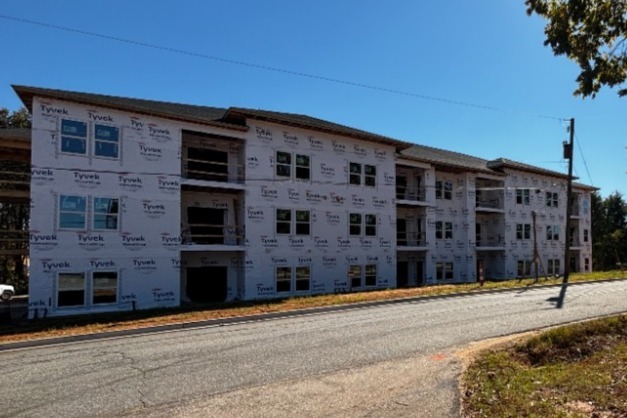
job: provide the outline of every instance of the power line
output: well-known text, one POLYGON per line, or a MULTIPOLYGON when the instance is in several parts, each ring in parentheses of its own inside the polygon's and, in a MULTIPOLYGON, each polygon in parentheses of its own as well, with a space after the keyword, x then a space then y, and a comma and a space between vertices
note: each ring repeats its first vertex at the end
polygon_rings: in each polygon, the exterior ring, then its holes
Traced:
POLYGON ((139 41, 83 30, 37 21, 0 14, 0 18, 22 23, 99 38, 172 53, 183 55, 261 70, 280 73, 366 89, 392 94, 439 102, 491 111, 520 114, 529 117, 535 117, 563 121, 568 119, 560 117, 550 116, 525 112, 508 110, 490 106, 410 92, 346 80, 339 79, 275 67, 220 57, 196 52, 139 41))
POLYGON ((590 184, 594 186, 594 182, 592 180, 585 156, 581 147, 580 142, 581 142, 578 136, 576 134, 575 136, 577 145, 583 161, 585 169, 588 175, 589 181, 590 179, 590 184))

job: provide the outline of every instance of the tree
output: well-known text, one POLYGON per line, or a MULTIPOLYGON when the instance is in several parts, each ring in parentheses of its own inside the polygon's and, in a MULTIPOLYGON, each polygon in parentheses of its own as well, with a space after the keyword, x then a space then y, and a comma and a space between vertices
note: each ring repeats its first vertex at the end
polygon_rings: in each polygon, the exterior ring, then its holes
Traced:
MULTIPOLYGON (((551 47, 555 55, 565 55, 579 65, 581 71, 576 80, 579 86, 573 93, 584 98, 590 96, 594 98, 602 86, 614 87, 619 86, 627 80, 627 0, 526 0, 527 15, 535 13, 549 21, 545 28, 546 39, 543 45, 551 47)), ((627 88, 623 88, 618 91, 620 97, 627 95, 627 88)))
MULTIPOLYGON (((0 249, 7 250, 22 250, 28 248, 28 243, 26 239, 28 231, 29 203, 0 202, 0 233, 3 238, 0 242, 0 249)), ((15 255, 0 256, 0 276, 2 281, 14 285, 19 294, 27 291, 28 281, 27 257, 15 255)), ((0 108, 0 129, 9 128, 30 128, 31 120, 28 111, 24 108, 10 113, 6 108, 0 108)), ((7 180, 22 179, 30 172, 30 164, 21 162, 6 160, 0 154, 0 174, 7 180)), ((20 185, 14 187, 25 187, 20 185)))
POLYGON ((22 108, 16 111, 10 113, 8 109, 4 108, 0 108, 0 128, 30 128, 31 124, 31 116, 26 108, 22 107, 22 108))
POLYGON ((591 208, 592 210, 592 225, 593 259, 594 265, 596 270, 605 270, 616 269, 619 262, 623 263, 627 262, 627 204, 620 193, 616 192, 612 194, 605 199, 601 198, 597 191, 592 194, 591 208))

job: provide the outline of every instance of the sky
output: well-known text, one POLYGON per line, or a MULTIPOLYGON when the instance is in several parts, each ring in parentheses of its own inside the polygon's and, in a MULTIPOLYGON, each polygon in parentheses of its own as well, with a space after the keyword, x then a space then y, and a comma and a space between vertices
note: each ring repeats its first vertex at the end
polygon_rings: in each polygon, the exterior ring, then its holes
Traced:
POLYGON ((63 0, 2 0, 0 7, 0 44, 4 47, 0 83, 0 106, 16 111, 22 105, 12 89, 13 84, 220 107, 241 107, 304 114, 409 142, 446 149, 487 159, 506 158, 567 174, 567 161, 563 159, 562 142, 568 139, 568 119, 575 118, 574 172, 580 182, 600 188, 604 197, 616 191, 627 196, 627 98, 620 99, 613 89, 604 88, 593 100, 573 96, 579 67, 563 56, 557 57, 543 44, 545 20, 525 13, 524 0, 439 1, 321 0, 314 2, 287 1, 201 0, 160 1, 148 0, 63 0))

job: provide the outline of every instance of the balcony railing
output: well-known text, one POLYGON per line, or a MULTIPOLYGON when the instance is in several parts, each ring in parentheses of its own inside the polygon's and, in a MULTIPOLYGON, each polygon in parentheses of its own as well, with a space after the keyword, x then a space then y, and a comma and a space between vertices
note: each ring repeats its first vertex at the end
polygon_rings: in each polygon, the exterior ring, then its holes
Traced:
POLYGON ((231 164, 222 162, 185 158, 183 160, 183 177, 189 179, 211 181, 227 183, 233 183, 240 184, 244 182, 244 172, 243 165, 239 164, 231 164))
POLYGON ((410 190, 397 186, 396 191, 396 200, 404 200, 424 202, 426 199, 426 193, 424 187, 416 190, 410 190))
POLYGON ((193 224, 188 224, 186 229, 182 232, 182 241, 183 245, 232 245, 236 246, 243 245, 245 241, 243 228, 230 225, 208 224, 195 223, 193 224))
POLYGON ((427 246, 426 238, 425 233, 417 233, 397 232, 397 247, 420 247, 427 246))

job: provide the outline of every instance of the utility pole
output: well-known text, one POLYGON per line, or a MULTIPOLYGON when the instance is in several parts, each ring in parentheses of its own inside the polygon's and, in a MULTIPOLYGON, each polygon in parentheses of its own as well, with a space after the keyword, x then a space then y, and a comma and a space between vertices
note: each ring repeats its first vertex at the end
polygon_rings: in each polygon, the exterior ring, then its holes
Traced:
POLYGON ((539 254, 537 248, 537 243, 536 220, 536 214, 537 216, 535 209, 532 212, 532 217, 533 239, 533 252, 534 272, 535 276, 534 279, 534 283, 538 283, 538 270, 539 254))
POLYGON ((570 226, 571 210, 572 188, 572 182, 574 139, 575 119, 571 117, 569 126, 570 138, 570 142, 568 143, 564 140, 563 147, 564 158, 568 158, 569 162, 568 171, 567 194, 566 203, 566 223, 565 221, 566 228, 564 236, 565 236, 564 274, 563 279, 564 284, 568 283, 570 263, 570 226))

